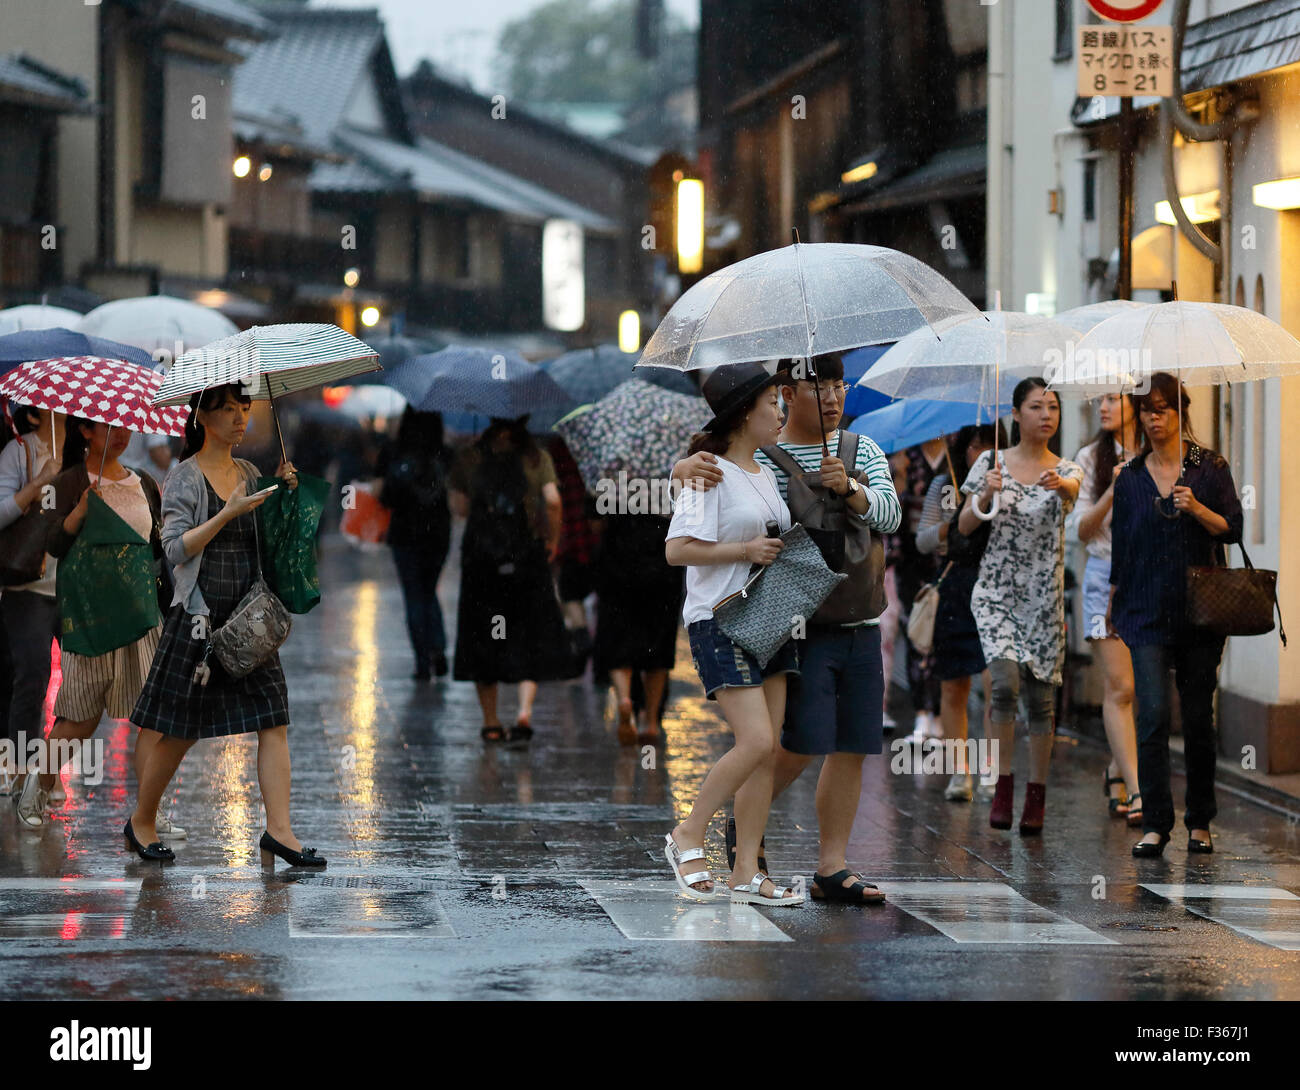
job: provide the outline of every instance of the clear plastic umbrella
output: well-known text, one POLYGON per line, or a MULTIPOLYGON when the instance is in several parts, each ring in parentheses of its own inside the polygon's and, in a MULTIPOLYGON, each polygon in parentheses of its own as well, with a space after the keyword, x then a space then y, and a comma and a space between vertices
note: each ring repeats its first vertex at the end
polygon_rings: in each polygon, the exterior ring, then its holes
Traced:
POLYGON ((658 366, 689 370, 735 363, 807 356, 896 340, 913 330, 957 316, 978 314, 976 307, 952 284, 929 266, 899 251, 877 246, 837 243, 799 244, 758 254, 710 274, 686 291, 669 310, 644 349, 638 366, 658 366))
POLYGON ((1079 306, 1059 313, 1053 316, 1053 321, 1076 330, 1081 334, 1085 334, 1102 321, 1114 316, 1150 305, 1130 300, 1114 299, 1079 306))
MULTIPOLYGON (((1090 383, 1083 374, 1068 385, 1076 392, 1091 396, 1114 391, 1114 373, 1122 374, 1126 384, 1141 391, 1156 370, 1174 372, 1182 385, 1201 386, 1254 381, 1300 374, 1300 341, 1277 323, 1252 310, 1234 305, 1184 301, 1176 301, 1125 311, 1096 325, 1073 349, 1081 371, 1092 365, 1100 379, 1090 383)), ((1178 412, 1180 451, 1184 421, 1178 412)))
MULTIPOLYGON (((920 329, 900 339, 861 378, 858 383, 897 398, 912 397, 998 405, 1001 401, 1003 380, 1017 382, 1029 377, 1047 377, 1046 371, 1081 334, 1044 316, 1005 311, 994 311, 974 316, 950 319, 932 328, 920 329)), ((988 513, 975 509, 982 518, 991 518, 998 508, 997 498, 988 513)))

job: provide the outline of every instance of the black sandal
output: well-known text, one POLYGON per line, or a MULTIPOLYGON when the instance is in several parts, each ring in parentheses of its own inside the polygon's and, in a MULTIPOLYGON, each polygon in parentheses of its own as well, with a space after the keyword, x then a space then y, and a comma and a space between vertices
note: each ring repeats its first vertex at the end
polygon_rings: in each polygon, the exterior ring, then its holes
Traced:
POLYGON ((534 732, 533 728, 527 723, 520 721, 511 729, 508 735, 508 741, 512 743, 527 743, 532 739, 534 732))
POLYGON ((1127 815, 1129 801, 1127 797, 1122 798, 1111 796, 1109 790, 1111 786, 1117 784, 1124 785, 1123 777, 1111 777, 1106 774, 1110 770, 1106 769, 1104 773, 1104 795, 1107 797, 1109 812, 1112 817, 1122 817, 1127 815))
POLYGON ((500 743, 506 740, 507 735, 504 727, 500 723, 483 727, 480 732, 481 739, 486 743, 500 743))
POLYGON ((877 904, 885 902, 885 895, 873 884, 865 882, 854 872, 846 868, 832 875, 826 876, 814 874, 811 892, 813 899, 836 903, 857 904, 877 904), (846 887, 843 883, 850 878, 855 878, 854 882, 846 887))
MULTIPOLYGON (((724 836, 726 844, 726 849, 729 869, 734 872, 736 865, 737 845, 736 825, 734 817, 728 817, 724 836)), ((759 869, 765 874, 769 873, 767 861, 765 855, 765 837, 760 839, 758 858, 759 869)))

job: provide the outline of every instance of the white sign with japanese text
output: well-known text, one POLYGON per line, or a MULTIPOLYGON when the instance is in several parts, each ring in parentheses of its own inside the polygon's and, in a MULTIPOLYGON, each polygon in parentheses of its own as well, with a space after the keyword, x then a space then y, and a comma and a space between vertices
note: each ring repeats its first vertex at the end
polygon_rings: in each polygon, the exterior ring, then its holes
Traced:
POLYGON ((1173 93, 1172 64, 1172 28, 1168 26, 1139 25, 1135 26, 1080 26, 1076 28, 1077 94, 1082 97, 1103 96, 1166 96, 1173 93))

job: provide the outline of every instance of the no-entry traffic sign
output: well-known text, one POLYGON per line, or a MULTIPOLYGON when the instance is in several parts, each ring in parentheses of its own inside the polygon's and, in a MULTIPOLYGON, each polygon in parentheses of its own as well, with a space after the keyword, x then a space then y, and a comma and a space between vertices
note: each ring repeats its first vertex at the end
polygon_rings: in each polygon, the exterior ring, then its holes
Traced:
POLYGON ((1101 18, 1116 22, 1131 22, 1140 20, 1152 14, 1160 7, 1163 0, 1086 0, 1089 7, 1101 18))

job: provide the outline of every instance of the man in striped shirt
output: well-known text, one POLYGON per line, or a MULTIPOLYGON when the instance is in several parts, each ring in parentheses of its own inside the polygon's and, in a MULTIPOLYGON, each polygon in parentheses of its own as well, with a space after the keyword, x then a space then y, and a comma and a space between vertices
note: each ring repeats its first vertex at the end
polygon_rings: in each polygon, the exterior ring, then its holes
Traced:
MULTIPOLYGON (((806 638, 798 640, 801 674, 788 680, 785 718, 773 785, 773 798, 792 783, 816 756, 825 756, 816 793, 819 834, 819 859, 812 892, 815 899, 860 904, 883 902, 885 896, 850 869, 846 860, 848 842, 860 800, 863 756, 882 753, 884 683, 878 618, 843 625, 807 625, 806 638)), ((852 478, 837 455, 846 390, 840 355, 832 353, 813 358, 817 380, 800 360, 778 387, 788 413, 778 444, 806 472, 820 471, 824 486, 846 499, 847 508, 878 534, 896 532, 903 516, 887 458, 876 443, 864 436, 859 439, 854 469, 868 478, 864 486, 852 478)), ((713 455, 701 452, 676 464, 672 476, 707 490, 722 480, 713 455)), ((784 498, 787 494, 789 476, 781 466, 760 450, 755 459, 773 470, 784 498)), ((733 821, 728 822, 729 856, 734 842, 733 821)))

